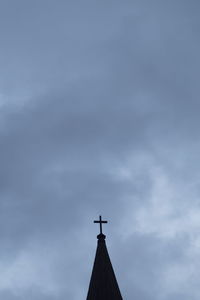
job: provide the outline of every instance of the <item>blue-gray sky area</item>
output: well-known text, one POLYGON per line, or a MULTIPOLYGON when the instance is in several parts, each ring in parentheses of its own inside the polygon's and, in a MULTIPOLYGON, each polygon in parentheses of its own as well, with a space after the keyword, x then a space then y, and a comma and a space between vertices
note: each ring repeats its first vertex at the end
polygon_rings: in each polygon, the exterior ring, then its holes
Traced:
POLYGON ((200 82, 200 2, 193 0, 105 0, 98 1, 58 0, 0 0, 0 300, 82 300, 86 298, 96 247, 97 225, 92 223, 100 214, 110 222, 104 226, 104 232, 107 236, 107 245, 123 297, 127 300, 200 300, 200 294, 200 82))

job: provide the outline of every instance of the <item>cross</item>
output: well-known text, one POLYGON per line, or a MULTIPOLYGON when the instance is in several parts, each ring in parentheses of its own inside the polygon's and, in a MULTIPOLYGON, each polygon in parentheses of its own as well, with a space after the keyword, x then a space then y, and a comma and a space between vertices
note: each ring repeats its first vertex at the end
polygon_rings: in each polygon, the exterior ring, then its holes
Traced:
POLYGON ((103 221, 101 216, 99 216, 99 220, 98 221, 96 220, 95 219, 94 223, 99 223, 100 225, 100 234, 102 234, 102 224, 105 223, 109 223, 107 221, 103 221))

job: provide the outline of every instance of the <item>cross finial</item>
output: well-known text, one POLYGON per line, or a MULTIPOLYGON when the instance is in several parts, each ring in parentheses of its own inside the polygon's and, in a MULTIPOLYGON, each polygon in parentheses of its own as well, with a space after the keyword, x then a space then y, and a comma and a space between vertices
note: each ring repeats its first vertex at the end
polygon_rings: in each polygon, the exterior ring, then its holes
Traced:
POLYGON ((99 223, 100 225, 100 234, 102 234, 102 224, 105 223, 109 223, 107 221, 103 221, 101 215, 99 216, 99 220, 95 220, 94 223, 99 223))

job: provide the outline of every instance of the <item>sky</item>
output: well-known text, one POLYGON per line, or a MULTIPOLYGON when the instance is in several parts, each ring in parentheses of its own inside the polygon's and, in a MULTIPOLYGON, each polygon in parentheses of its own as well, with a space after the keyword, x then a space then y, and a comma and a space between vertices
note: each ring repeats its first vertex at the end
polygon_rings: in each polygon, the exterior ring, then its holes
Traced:
POLYGON ((86 299, 96 247, 96 237, 100 229, 92 222, 100 215, 109 222, 102 227, 107 237, 107 246, 123 298, 127 300, 199 300, 200 296, 200 134, 200 86, 199 82, 200 74, 200 2, 196 0, 105 0, 98 1, 84 0, 0 0, 0 300, 82 300, 86 299))

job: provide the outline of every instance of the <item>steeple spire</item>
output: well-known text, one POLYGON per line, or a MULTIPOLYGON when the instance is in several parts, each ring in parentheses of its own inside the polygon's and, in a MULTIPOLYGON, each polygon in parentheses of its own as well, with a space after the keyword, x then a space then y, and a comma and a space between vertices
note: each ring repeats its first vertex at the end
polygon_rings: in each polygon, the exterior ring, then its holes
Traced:
POLYGON ((101 215, 98 221, 93 221, 100 224, 100 233, 97 237, 98 240, 96 254, 93 267, 87 298, 87 300, 123 300, 120 292, 116 278, 114 272, 109 256, 106 245, 105 241, 106 237, 102 232, 102 223, 107 223, 107 221, 102 221, 101 215))

